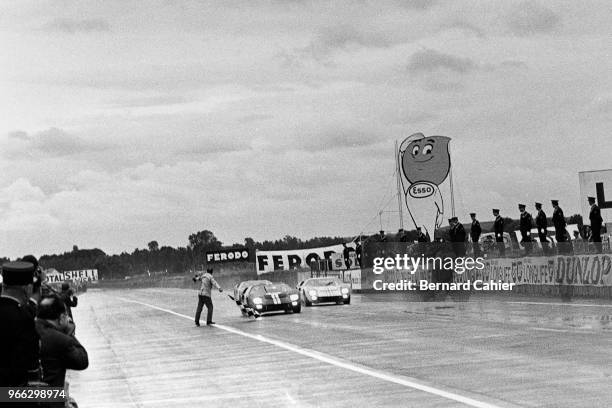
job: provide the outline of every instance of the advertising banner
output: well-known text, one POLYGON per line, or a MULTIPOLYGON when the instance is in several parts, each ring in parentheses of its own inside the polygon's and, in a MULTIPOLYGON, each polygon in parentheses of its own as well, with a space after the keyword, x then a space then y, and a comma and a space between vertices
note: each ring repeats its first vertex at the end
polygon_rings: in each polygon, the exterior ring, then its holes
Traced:
POLYGON ((205 255, 207 264, 215 263, 238 262, 247 262, 250 260, 250 256, 249 249, 245 247, 240 247, 238 248, 231 248, 223 249, 212 251, 207 251, 205 255))
MULTIPOLYGON (((256 262, 257 274, 278 270, 307 269, 312 261, 322 259, 330 259, 334 253, 342 255, 343 249, 342 243, 337 245, 308 249, 269 251, 256 251, 256 262)), ((354 243, 348 243, 347 246, 354 248, 354 243)))
POLYGON ((467 279, 498 280, 519 285, 529 284, 548 285, 599 286, 599 287, 612 286, 612 256, 608 254, 595 254, 591 255, 560 256, 552 257, 541 257, 510 259, 506 258, 485 260, 485 267, 481 270, 473 270, 462 275, 455 275, 455 281, 463 281, 467 279))

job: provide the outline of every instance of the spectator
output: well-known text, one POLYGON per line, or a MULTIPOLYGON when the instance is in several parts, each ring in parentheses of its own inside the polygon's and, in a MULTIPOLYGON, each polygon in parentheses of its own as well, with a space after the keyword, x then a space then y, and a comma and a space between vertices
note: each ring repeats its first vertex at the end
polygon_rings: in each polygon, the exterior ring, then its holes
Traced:
POLYGON ((538 232, 538 236, 541 243, 542 248, 544 255, 547 255, 549 252, 547 233, 548 224, 546 215, 542 208, 542 204, 536 201, 535 207, 538 212, 535 221, 538 232))
POLYGON ((517 204, 520 212, 520 232, 522 237, 521 242, 524 246, 526 255, 530 255, 532 248, 531 230, 533 226, 533 219, 530 213, 526 211, 526 204, 517 204))

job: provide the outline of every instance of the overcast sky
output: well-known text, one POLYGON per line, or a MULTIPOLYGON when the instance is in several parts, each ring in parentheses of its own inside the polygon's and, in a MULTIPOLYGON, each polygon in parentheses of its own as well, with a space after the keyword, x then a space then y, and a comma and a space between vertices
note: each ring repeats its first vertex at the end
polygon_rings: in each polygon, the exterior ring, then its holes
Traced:
MULTIPOLYGON (((458 215, 466 222, 470 211, 477 211, 481 220, 491 219, 490 208, 499 207, 504 215, 517 217, 516 203, 542 201, 550 216, 550 198, 558 198, 567 216, 580 211, 577 171, 612 167, 612 10, 609 1, 446 1, 422 0, 321 2, 315 1, 46 1, 0 1, 0 256, 69 252, 73 245, 116 253, 145 247, 151 239, 170 246, 187 246, 189 233, 209 228, 227 245, 249 236, 257 240, 274 239, 289 234, 304 238, 326 235, 351 236, 380 229, 378 210, 398 211, 394 193, 394 142, 416 132, 451 137, 458 215)), ((397 230, 397 214, 382 215, 384 229, 397 230)))

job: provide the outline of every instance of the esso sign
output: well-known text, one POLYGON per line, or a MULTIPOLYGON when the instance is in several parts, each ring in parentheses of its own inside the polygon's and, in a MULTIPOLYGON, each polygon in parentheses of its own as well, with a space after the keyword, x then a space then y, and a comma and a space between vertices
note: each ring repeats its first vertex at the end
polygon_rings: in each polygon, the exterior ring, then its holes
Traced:
POLYGON ((409 193, 411 197, 416 198, 423 198, 428 197, 434 194, 435 190, 435 186, 429 183, 415 183, 409 187, 409 193))

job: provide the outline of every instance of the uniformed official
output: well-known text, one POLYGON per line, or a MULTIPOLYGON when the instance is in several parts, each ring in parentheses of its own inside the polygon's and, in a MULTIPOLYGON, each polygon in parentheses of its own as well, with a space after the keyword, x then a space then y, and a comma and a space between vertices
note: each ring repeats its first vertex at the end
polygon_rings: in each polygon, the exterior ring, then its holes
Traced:
POLYGON ((479 240, 482 230, 479 222, 476 218, 476 213, 470 213, 470 215, 472 222, 470 231, 470 235, 472 240, 473 246, 474 257, 481 257, 481 251, 480 247, 479 240))
POLYGON ((521 235, 521 242, 524 246, 526 255, 530 255, 532 248, 531 230, 533 226, 533 219, 530 213, 526 211, 526 204, 517 204, 520 212, 520 222, 519 227, 521 235))
POLYGON ((601 215, 600 208, 597 206, 595 197, 588 197, 588 201, 591 206, 590 211, 589 218, 590 220, 592 241, 593 241, 595 245, 595 249, 597 253, 602 253, 601 234, 601 229, 603 221, 601 215))
POLYGON ((538 232, 538 236, 541 243, 543 252, 545 255, 549 253, 549 248, 547 236, 547 229, 548 225, 547 218, 545 213, 542 209, 542 204, 536 201, 535 206, 537 213, 535 221, 538 232))
POLYGON ((553 212, 552 220, 555 230, 555 238, 557 242, 558 248, 559 253, 568 253, 568 246, 566 238, 566 223, 563 211, 559 206, 558 200, 551 200, 552 205, 554 209, 553 212))
POLYGON ((499 209, 493 209, 492 212, 495 217, 494 226, 495 240, 497 243, 500 258, 501 257, 505 256, 505 252, 504 235, 503 236, 504 228, 504 222, 503 218, 499 215, 500 211, 499 209))
POLYGON ((461 223, 459 222, 457 217, 453 217, 450 219, 451 227, 451 241, 453 250, 456 256, 460 257, 464 257, 466 253, 466 248, 465 243, 467 235, 465 229, 461 223))
POLYGON ((417 232, 417 242, 424 243, 429 242, 427 235, 422 232, 422 228, 420 227, 418 227, 416 228, 417 232))
POLYGON ((198 298, 198 304, 195 317, 195 322, 196 326, 200 326, 199 321, 204 304, 207 308, 207 319, 206 323, 208 326, 216 323, 212 321, 213 311, 213 305, 211 297, 212 287, 215 286, 220 292, 224 292, 212 275, 213 273, 213 268, 208 268, 205 274, 197 275, 193 278, 193 281, 201 281, 201 286, 198 298))
POLYGON ((35 328, 35 309, 29 301, 32 294, 35 269, 33 263, 17 261, 2 264, 3 291, 0 297, 0 363, 0 387, 20 387, 27 386, 28 381, 37 381, 41 379, 40 362, 40 340, 35 328))

